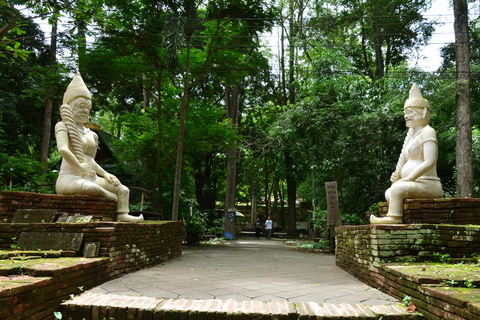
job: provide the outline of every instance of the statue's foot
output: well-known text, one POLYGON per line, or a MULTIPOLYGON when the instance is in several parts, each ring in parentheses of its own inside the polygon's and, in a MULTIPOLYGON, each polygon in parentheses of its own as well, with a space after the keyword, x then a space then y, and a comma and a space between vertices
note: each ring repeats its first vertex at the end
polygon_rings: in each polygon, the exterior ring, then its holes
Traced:
POLYGON ((144 221, 143 215, 141 215, 137 217, 130 215, 127 213, 118 213, 117 216, 117 221, 122 222, 132 222, 139 223, 144 221))
POLYGON ((403 220, 401 216, 390 216, 380 217, 380 218, 373 215, 371 215, 370 218, 370 223, 373 224, 402 224, 403 222, 403 220))

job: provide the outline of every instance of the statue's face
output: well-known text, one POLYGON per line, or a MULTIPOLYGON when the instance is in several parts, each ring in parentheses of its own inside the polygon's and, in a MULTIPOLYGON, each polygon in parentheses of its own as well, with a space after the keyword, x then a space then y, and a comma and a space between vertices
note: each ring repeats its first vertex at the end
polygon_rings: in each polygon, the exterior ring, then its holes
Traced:
POLYGON ((410 128, 414 128, 428 124, 428 120, 424 117, 423 110, 423 108, 413 107, 406 107, 404 110, 404 117, 406 122, 406 126, 410 128))
POLYGON ((77 124, 84 124, 88 122, 89 118, 90 111, 92 106, 91 99, 83 98, 84 97, 79 97, 74 100, 72 104, 73 104, 73 112, 74 118, 77 124))

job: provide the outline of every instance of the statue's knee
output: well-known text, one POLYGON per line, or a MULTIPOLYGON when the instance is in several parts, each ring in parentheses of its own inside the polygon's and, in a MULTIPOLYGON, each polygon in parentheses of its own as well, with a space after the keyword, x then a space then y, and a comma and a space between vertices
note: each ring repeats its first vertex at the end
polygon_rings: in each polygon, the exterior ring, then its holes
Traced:
POLYGON ((399 183, 392 185, 392 186, 389 190, 389 195, 391 199, 394 198, 401 198, 403 199, 407 197, 408 193, 408 189, 405 185, 401 183, 399 183))
POLYGON ((122 185, 121 184, 118 190, 118 195, 121 196, 127 196, 128 198, 129 194, 129 190, 126 186, 122 185))

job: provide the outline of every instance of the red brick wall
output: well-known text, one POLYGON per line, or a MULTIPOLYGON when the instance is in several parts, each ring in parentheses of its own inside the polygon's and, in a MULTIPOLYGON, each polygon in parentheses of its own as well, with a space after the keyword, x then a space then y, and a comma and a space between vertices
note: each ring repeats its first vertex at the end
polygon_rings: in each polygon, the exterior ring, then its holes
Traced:
POLYGON ((88 196, 63 196, 48 194, 44 194, 24 192, 1 191, 0 196, 0 222, 11 222, 15 214, 18 209, 56 209, 58 213, 66 212, 70 214, 79 213, 85 215, 93 215, 93 220, 108 221, 112 221, 116 220, 116 202, 102 197, 88 196))
MULTIPOLYGON (((473 224, 480 225, 480 198, 439 198, 435 199, 406 199, 404 203, 404 223, 412 223, 447 224, 464 225, 473 224)), ((385 215, 388 211, 388 203, 385 202, 379 203, 380 215, 385 215)))
POLYGON ((407 295, 411 296, 418 311, 422 312, 427 319, 480 319, 480 309, 467 307, 467 303, 459 299, 453 299, 447 294, 439 292, 439 290, 415 281, 389 267, 386 263, 393 262, 407 261, 413 258, 418 262, 423 260, 434 260, 434 253, 447 253, 453 258, 470 257, 472 253, 480 253, 480 226, 472 226, 440 225, 427 224, 407 224, 403 225, 378 225, 344 226, 336 227, 336 264, 340 267, 369 285, 378 288, 382 288, 388 293, 401 300, 407 295), (460 317, 459 309, 466 309, 460 317))
MULTIPOLYGON (((0 290, 0 309, 10 313, 1 319, 33 319, 31 315, 36 315, 35 319, 53 319, 53 311, 57 311, 62 300, 70 299, 70 294, 79 294, 79 286, 85 290, 122 275, 172 259, 181 255, 183 240, 183 222, 157 221, 142 224, 111 222, 73 223, 52 223, 22 224, 0 223, 1 247, 5 249, 10 249, 10 245, 14 243, 13 237, 18 239, 21 232, 34 232, 32 231, 83 233, 83 244, 87 242, 100 242, 100 257, 107 257, 85 265, 59 270, 30 270, 26 273, 36 276, 47 276, 52 278, 26 287, 17 287, 10 290, 0 290)), ((82 256, 83 246, 77 255, 82 256)), ((15 269, 13 274, 19 274, 15 269)))

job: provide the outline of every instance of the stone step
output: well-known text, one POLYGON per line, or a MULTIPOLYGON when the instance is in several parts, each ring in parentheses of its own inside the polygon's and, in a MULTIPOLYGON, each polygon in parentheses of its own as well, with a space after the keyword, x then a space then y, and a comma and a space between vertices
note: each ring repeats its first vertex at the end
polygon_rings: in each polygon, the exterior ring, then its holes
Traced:
POLYGON ((139 296, 129 296, 110 294, 85 293, 61 304, 60 309, 64 318, 93 320, 112 319, 188 320, 298 320, 333 319, 337 320, 359 318, 363 320, 372 319, 393 320, 420 319, 420 315, 415 313, 408 313, 405 308, 397 304, 385 305, 337 304, 309 302, 276 302, 221 300, 167 299, 139 296))

